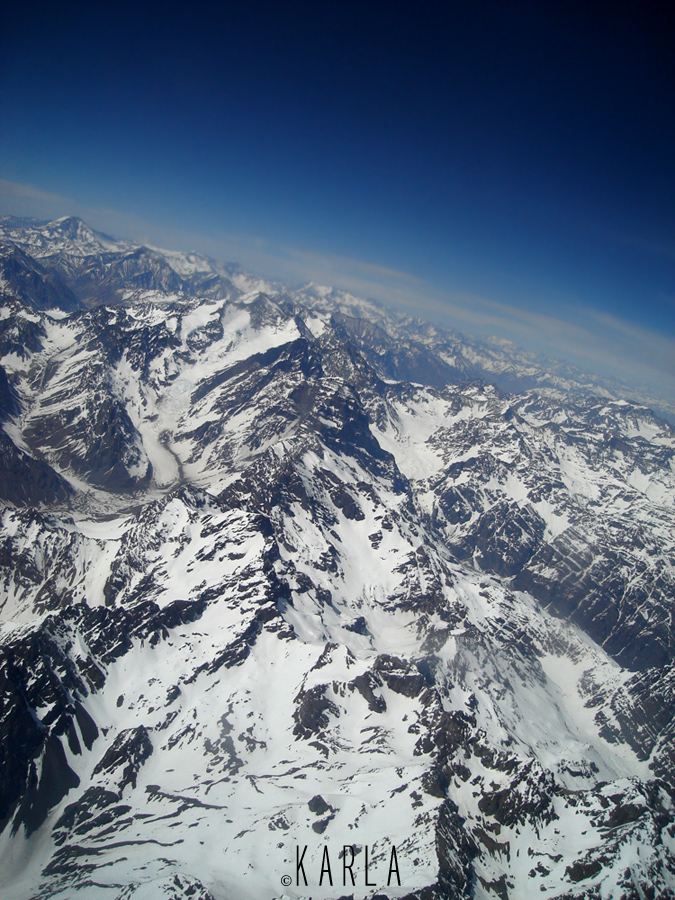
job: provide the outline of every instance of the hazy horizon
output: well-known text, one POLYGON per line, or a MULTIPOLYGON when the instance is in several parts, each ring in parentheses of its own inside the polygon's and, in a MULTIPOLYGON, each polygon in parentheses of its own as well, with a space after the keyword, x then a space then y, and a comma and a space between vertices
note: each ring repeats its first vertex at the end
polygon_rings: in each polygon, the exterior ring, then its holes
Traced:
POLYGON ((482 337, 492 334, 599 374, 612 375, 675 399, 675 63, 670 49, 674 22, 663 12, 619 3, 607 9, 520 3, 430 4, 423 9, 346 2, 318 7, 296 1, 288 4, 222 5, 172 19, 161 6, 96 8, 71 4, 34 14, 17 6, 8 12, 1 44, 0 213, 53 218, 74 213, 99 230, 170 249, 196 250, 287 282, 313 281, 347 289, 482 337))

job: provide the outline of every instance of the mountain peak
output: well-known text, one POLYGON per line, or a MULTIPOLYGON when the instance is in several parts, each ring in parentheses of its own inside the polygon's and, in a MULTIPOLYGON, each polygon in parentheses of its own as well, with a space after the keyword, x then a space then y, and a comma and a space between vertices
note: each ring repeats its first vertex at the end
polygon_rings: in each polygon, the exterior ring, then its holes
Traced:
POLYGON ((65 216, 54 220, 47 225, 47 228, 52 231, 56 231, 73 241, 83 241, 87 244, 117 244, 118 242, 110 236, 92 229, 84 220, 77 216, 65 216))

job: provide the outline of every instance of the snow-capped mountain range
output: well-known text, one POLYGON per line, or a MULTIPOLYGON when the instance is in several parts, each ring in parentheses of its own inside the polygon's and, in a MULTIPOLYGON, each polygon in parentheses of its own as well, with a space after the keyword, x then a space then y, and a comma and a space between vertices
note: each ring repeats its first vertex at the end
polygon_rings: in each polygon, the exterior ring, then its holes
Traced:
POLYGON ((547 362, 507 344, 483 344, 336 290, 310 285, 295 290, 200 256, 118 242, 71 218, 45 223, 7 218, 0 220, 0 880, 2 898, 269 900, 281 898, 623 898, 675 898, 675 429, 651 411, 568 366, 547 362))

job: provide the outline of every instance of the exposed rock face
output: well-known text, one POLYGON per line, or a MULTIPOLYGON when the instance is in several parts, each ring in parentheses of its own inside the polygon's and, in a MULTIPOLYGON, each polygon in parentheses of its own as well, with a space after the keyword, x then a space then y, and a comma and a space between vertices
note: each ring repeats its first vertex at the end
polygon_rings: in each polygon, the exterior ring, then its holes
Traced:
POLYGON ((646 407, 595 392, 588 378, 554 365, 545 370, 515 350, 483 346, 334 291, 287 289, 202 257, 141 248, 94 232, 76 218, 45 224, 0 220, 3 259, 18 261, 4 290, 0 337, 0 878, 2 898, 183 898, 375 897, 406 900, 671 897, 675 895, 675 630, 675 432, 646 407), (349 880, 343 847, 353 847, 354 881, 349 880), (307 885, 295 876, 303 846, 307 885), (327 847, 333 870, 319 883, 327 847))
POLYGON ((42 460, 33 458, 16 446, 3 432, 0 436, 0 498, 16 505, 35 506, 66 502, 73 492, 70 484, 51 467, 42 460))
POLYGON ((2 293, 12 297, 37 310, 58 309, 68 311, 79 309, 81 305, 76 296, 59 275, 45 267, 18 246, 11 244, 0 247, 0 281, 2 293))

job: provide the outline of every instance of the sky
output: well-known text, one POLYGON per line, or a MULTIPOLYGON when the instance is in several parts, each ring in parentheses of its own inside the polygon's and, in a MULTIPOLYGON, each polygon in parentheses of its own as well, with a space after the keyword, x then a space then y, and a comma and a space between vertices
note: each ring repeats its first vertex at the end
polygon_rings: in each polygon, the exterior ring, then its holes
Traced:
POLYGON ((675 6, 622 1, 613 2, 434 2, 296 2, 157 4, 73 4, 10 4, 0 34, 0 213, 46 218, 75 213, 105 232, 175 249, 195 249, 293 283, 311 280, 343 287, 480 335, 495 334, 597 371, 623 376, 675 397, 675 6))

